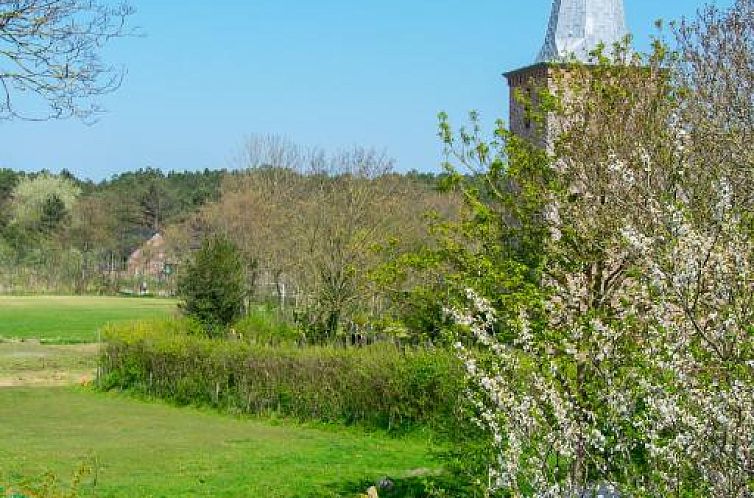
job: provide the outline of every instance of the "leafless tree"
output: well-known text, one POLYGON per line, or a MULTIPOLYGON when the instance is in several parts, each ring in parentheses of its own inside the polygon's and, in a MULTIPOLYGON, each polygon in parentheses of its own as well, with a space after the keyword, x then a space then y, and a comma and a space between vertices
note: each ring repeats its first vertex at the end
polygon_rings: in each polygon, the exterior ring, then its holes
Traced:
POLYGON ((237 169, 246 170, 252 170, 262 168, 277 168, 298 171, 303 170, 306 152, 303 147, 284 135, 270 134, 259 135, 254 134, 247 137, 233 159, 233 164, 237 169))
POLYGON ((107 64, 100 58, 100 51, 109 40, 133 33, 126 27, 126 20, 134 13, 134 9, 126 3, 111 4, 94 0, 0 0, 0 119, 16 119, 41 120, 75 117, 88 120, 101 110, 95 98, 117 89, 122 81, 124 70, 107 64))
POLYGON ((427 238, 422 213, 440 203, 437 192, 392 172, 392 160, 383 152, 358 146, 329 156, 320 150, 302 147, 285 138, 270 135, 250 137, 236 161, 236 166, 244 172, 226 176, 223 182, 221 200, 204 207, 201 215, 211 229, 227 234, 243 251, 251 269, 248 282, 253 291, 263 283, 276 289, 278 299, 282 301, 285 292, 297 295, 298 310, 312 326, 312 332, 330 337, 371 312, 379 300, 368 275, 388 257, 427 238), (375 249, 389 243, 393 250, 389 254, 375 249))
POLYGON ((365 301, 367 273, 374 265, 375 255, 371 248, 390 235, 387 230, 397 211, 396 205, 406 198, 400 195, 401 183, 387 174, 392 170, 392 160, 383 153, 370 149, 356 148, 332 156, 327 163, 327 171, 310 175, 310 194, 301 211, 301 229, 304 252, 300 256, 299 269, 314 297, 313 311, 326 334, 333 334, 338 330, 343 320, 353 316, 365 301))

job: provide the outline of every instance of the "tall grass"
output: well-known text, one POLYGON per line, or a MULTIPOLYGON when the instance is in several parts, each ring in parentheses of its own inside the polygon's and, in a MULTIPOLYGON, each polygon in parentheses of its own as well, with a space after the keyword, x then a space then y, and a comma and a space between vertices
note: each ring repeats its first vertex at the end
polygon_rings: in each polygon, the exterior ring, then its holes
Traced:
POLYGON ((451 415, 462 388, 463 376, 453 356, 440 350, 400 349, 392 345, 382 344, 359 348, 274 346, 207 338, 193 333, 189 322, 182 320, 164 320, 110 326, 105 333, 106 343, 100 362, 99 384, 102 388, 127 390, 171 400, 180 404, 206 405, 238 413, 273 414, 328 422, 357 423, 389 429, 402 429, 418 425, 439 423, 451 415))

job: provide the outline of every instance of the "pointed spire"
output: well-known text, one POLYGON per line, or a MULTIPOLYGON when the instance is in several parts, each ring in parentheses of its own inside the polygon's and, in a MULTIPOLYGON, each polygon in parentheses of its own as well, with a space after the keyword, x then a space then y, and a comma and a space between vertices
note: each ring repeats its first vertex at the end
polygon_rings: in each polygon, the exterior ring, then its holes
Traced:
POLYGON ((623 0, 554 0, 546 40, 536 62, 553 62, 568 58, 573 54, 579 60, 586 62, 588 58, 588 54, 596 48, 599 43, 603 43, 608 47, 623 40, 629 34, 625 18, 623 0))

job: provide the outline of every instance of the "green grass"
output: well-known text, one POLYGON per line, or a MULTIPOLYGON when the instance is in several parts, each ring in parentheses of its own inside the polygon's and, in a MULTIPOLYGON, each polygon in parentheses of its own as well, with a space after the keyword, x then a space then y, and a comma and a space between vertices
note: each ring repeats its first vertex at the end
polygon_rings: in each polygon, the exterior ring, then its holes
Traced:
POLYGON ((48 386, 72 384, 91 377, 96 366, 97 345, 91 344, 104 324, 167 316, 175 311, 175 301, 151 299, 85 297, 0 297, 0 491, 4 484, 18 483, 51 470, 65 483, 83 462, 95 466, 94 473, 84 478, 82 496, 113 497, 233 497, 237 496, 311 498, 356 496, 377 479, 387 475, 397 480, 396 491, 379 495, 383 498, 424 496, 421 475, 436 469, 438 464, 429 456, 429 442, 417 435, 397 439, 378 432, 371 434, 355 428, 304 426, 288 422, 233 418, 210 411, 140 401, 124 395, 98 393, 81 388, 48 386))
POLYGON ((0 387, 66 385, 80 383, 86 379, 92 380, 96 371, 99 347, 95 344, 67 345, 45 345, 35 342, 10 342, 0 344, 0 387))
POLYGON ((0 483, 17 475, 33 476, 49 470, 66 478, 85 460, 97 463, 96 487, 88 477, 83 490, 85 496, 114 497, 199 497, 293 497, 354 496, 354 483, 368 483, 385 476, 397 478, 423 472, 416 469, 437 466, 428 455, 427 441, 417 437, 394 439, 380 433, 365 433, 354 429, 305 427, 291 424, 237 419, 191 408, 176 408, 164 404, 143 402, 119 395, 100 394, 81 389, 61 388, 11 388, 0 390, 0 483))
POLYGON ((176 311, 176 300, 103 297, 20 297, 0 296, 0 340, 25 339, 36 339, 49 344, 70 344, 96 342, 97 338, 97 331, 106 324, 168 316, 176 311))

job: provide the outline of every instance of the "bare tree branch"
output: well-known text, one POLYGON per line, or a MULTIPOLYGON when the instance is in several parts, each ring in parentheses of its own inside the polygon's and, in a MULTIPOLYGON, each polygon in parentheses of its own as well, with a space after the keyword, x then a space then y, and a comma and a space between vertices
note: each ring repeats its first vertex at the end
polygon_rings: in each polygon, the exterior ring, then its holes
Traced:
POLYGON ((136 11, 126 3, 111 4, 90 0, 0 0, 0 119, 48 120, 74 117, 89 121, 102 110, 95 98, 119 89, 125 72, 123 68, 108 65, 101 60, 100 52, 110 39, 134 34, 126 25, 126 20, 136 11))

